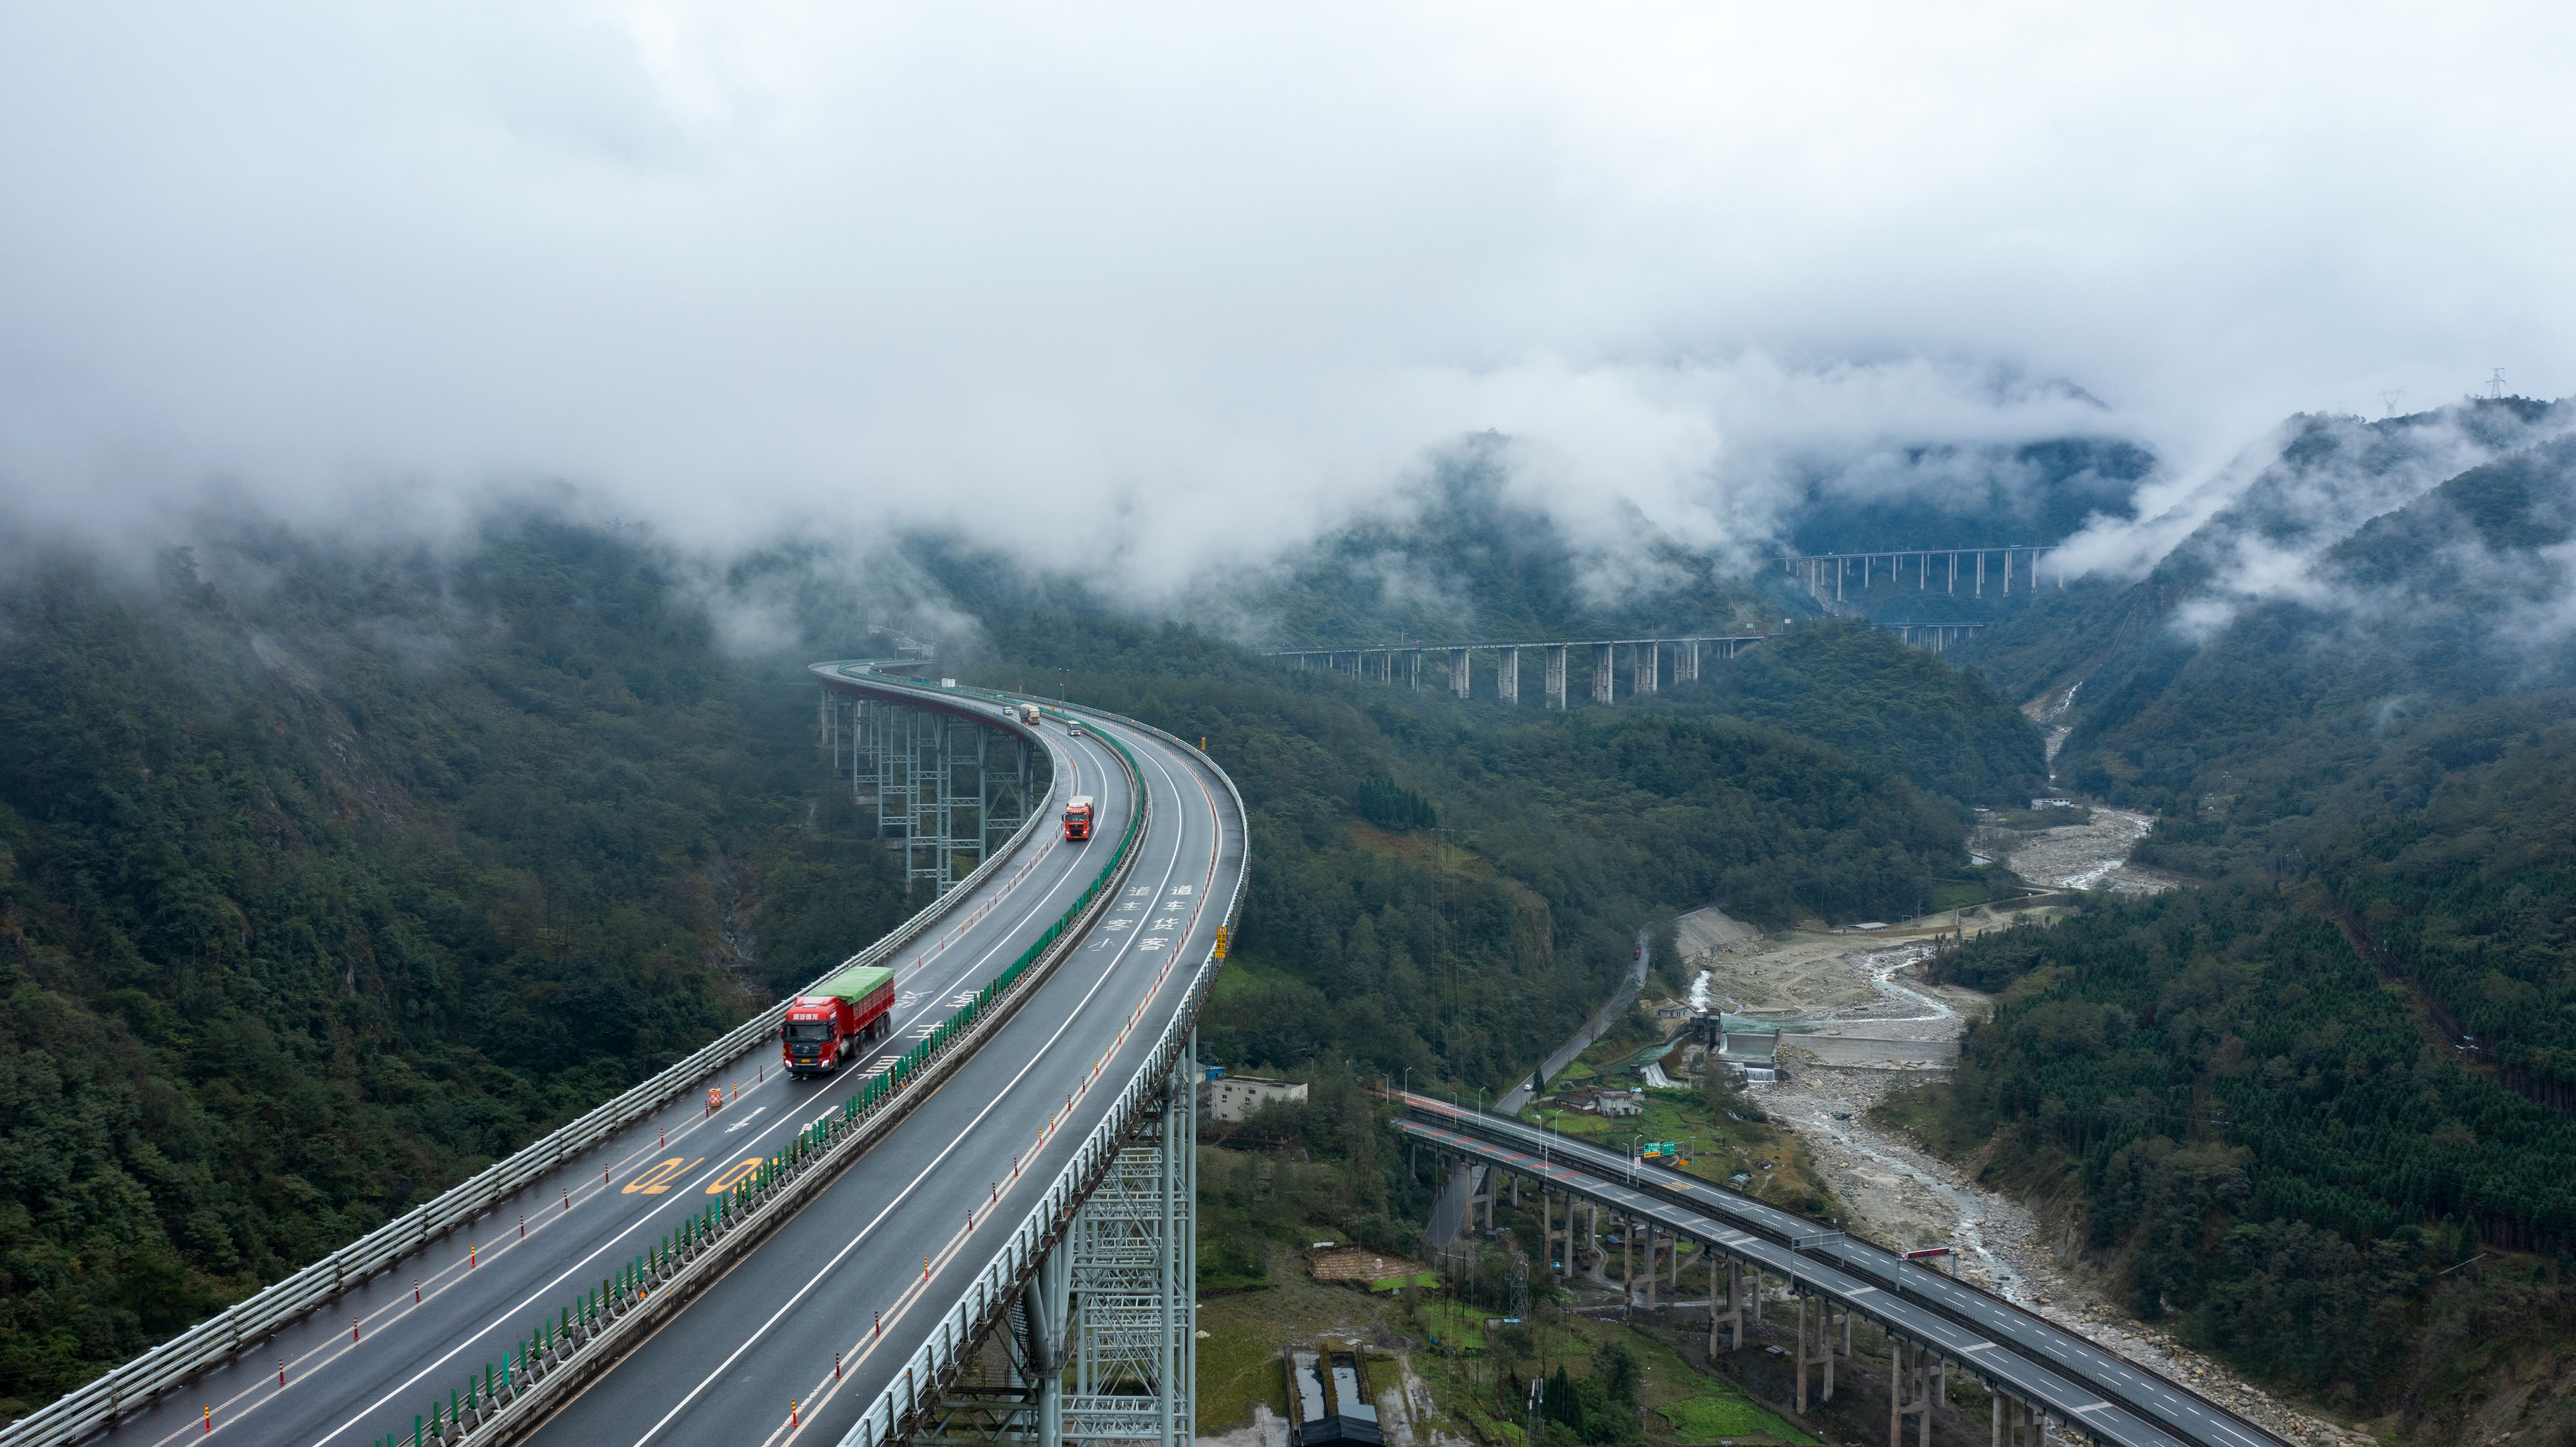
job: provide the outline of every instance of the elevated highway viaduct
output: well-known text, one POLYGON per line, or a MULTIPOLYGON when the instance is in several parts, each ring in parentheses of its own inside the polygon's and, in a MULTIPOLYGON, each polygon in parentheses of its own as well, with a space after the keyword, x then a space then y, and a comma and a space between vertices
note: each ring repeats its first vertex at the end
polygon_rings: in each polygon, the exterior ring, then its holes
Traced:
POLYGON ((956 1319, 943 1311, 1003 1243, 990 1221, 1045 1194, 1068 1220, 1079 1201, 1058 1178, 1077 1155, 1080 1193, 1096 1190, 1119 1154, 1103 1141, 1139 1129, 1140 1070, 1166 1096, 1187 1066, 1182 1051, 1243 873, 1245 828, 1231 784, 1198 752, 1136 723, 1049 707, 1043 723, 1023 723, 1019 701, 881 676, 864 666, 818 665, 826 689, 1008 731, 1047 753, 1053 782, 1018 834, 951 892, 861 958, 894 968, 899 995, 888 1035, 830 1076, 790 1080, 778 1067, 773 1020, 755 1022, 635 1092, 653 1096, 592 1132, 570 1127, 306 1271, 253 1300, 1 1433, 0 1447, 76 1442, 113 1425, 118 1441, 157 1447, 214 1439, 352 1447, 439 1440, 442 1404, 476 1405, 476 1382, 503 1386, 445 1435, 446 1442, 836 1440, 918 1360, 930 1337, 956 1319), (1054 821, 1074 793, 1098 801, 1092 839, 1068 843, 1054 821), (759 1188, 801 1174, 769 1210, 759 1188), (581 1365, 605 1343, 619 1363, 581 1365), (571 1330, 596 1305, 588 1335, 571 1330))
MULTIPOLYGON (((1994 1394, 1994 1440, 2005 1442, 2009 1416, 2048 1428, 2051 1440, 2081 1440, 2127 1447, 2287 1447, 2281 1438, 2182 1387, 2008 1302, 1933 1270, 1752 1197, 1511 1117, 1408 1094, 1397 1129, 1413 1141, 1538 1185, 1548 1195, 1597 1207, 1671 1238, 1695 1242, 1728 1266, 1727 1283, 1753 1272, 1757 1298, 1762 1278, 1786 1284, 1797 1300, 1796 1405, 1803 1412, 1817 1372, 1830 1393, 1832 1360, 1849 1352, 1848 1328, 1839 1338, 1830 1328, 1832 1315, 1856 1316, 1884 1328, 1892 1349, 1891 1447, 1902 1429, 1917 1429, 1928 1443, 1930 1413, 1952 1368, 1976 1376, 1994 1394)), ((1712 1272, 1710 1354, 1739 1343, 1748 1299, 1712 1272)))
MULTIPOLYGON (((723 1442, 765 1446, 886 1440, 886 1427, 859 1431, 863 1411, 895 1389, 943 1310, 986 1278, 1024 1287, 1036 1262, 1009 1262, 1013 1228, 1114 1108, 1119 1086, 1187 1063, 1153 1058, 1197 1010, 1189 968, 1210 957, 1244 869, 1244 820, 1224 777, 1195 749, 1096 714, 1083 726, 1127 745, 1140 775, 1148 825, 1111 909, 1028 1004, 905 1121, 759 1250, 546 1424, 534 1439, 551 1447, 723 1442)), ((1193 1372, 1194 1282, 1184 1278, 1161 1330, 1181 1372, 1193 1372)))

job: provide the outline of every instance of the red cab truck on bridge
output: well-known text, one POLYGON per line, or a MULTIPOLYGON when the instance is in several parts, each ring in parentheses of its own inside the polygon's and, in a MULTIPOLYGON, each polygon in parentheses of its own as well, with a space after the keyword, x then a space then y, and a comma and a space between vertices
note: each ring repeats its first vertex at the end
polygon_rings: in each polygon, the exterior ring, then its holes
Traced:
POLYGON ((835 1069, 858 1042, 886 1032, 894 999, 893 970, 882 967, 860 967, 843 970, 791 1004, 781 1029, 784 1061, 791 1074, 825 1073, 835 1069))
POLYGON ((1062 819, 1065 839, 1070 840, 1084 840, 1091 836, 1095 812, 1094 802, 1091 796, 1076 795, 1069 799, 1062 819))

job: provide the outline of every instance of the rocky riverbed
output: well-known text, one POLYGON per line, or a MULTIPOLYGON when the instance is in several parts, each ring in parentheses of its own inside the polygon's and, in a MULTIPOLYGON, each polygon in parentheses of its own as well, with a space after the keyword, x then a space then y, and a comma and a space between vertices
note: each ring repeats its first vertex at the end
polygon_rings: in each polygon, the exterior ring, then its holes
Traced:
MULTIPOLYGON (((1808 1141, 1821 1171, 1858 1234, 1904 1249, 1949 1245, 1962 1276, 2219 1402, 2293 1442, 2320 1447, 2369 1442, 2368 1436, 2292 1407, 2169 1337, 2131 1319, 2073 1253, 2067 1231, 1868 1118, 1892 1088, 1938 1076, 1919 1061, 1893 1065, 1849 1063, 1872 1055, 1902 1060, 1904 1040, 1951 1047, 1992 1001, 1972 990, 1931 985, 1919 976, 1941 933, 2009 925, 2015 917, 1981 908, 1964 918, 1947 914, 1864 935, 1803 931, 1772 937, 1732 938, 1698 954, 1695 998, 1772 1015, 1799 1030, 1782 1041, 1788 1080, 1753 1088, 1764 1108, 1808 1141)), ((2122 836, 2108 827, 2094 835, 2095 849, 2122 836)))

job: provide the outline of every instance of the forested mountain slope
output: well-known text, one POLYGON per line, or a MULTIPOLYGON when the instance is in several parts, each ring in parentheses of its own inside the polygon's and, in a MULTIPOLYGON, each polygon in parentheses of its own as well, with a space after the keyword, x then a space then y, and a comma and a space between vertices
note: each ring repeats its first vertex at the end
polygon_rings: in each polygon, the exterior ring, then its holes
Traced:
MULTIPOLYGON (((1993 1022, 1973 1029, 1942 1119, 1955 1149, 1978 1147, 2000 1177, 2071 1185, 2096 1247, 2126 1280, 2135 1306, 2238 1361, 2430 1442, 2510 1427, 2553 1441, 2576 1425, 2576 1396, 2527 1384, 2576 1329, 2559 1277, 2576 1249, 2576 1204, 2564 1172, 2576 1137, 2576 652, 2568 546, 2576 537, 2576 441, 2560 436, 2566 405, 2474 408, 2455 431, 2488 455, 2370 515, 2332 525, 2314 508, 2285 501, 2302 486, 2294 463, 2126 596, 2101 588, 2065 607, 2094 630, 2059 775, 2082 791, 2162 813, 2139 859, 2205 883, 2156 901, 2099 907, 2080 921, 1975 940, 1943 968, 2004 998, 1993 1022), (2245 587, 2241 559, 2268 546, 2290 560, 2261 592, 2245 587)), ((2069 678, 2028 631, 1995 661, 2059 689, 2069 678)), ((2403 458, 2315 489, 2343 501, 2389 498, 2403 458)), ((2313 465, 2364 434, 2309 430, 2313 465)))
POLYGON ((1645 706, 1741 718, 1831 744, 1950 799, 1975 804, 2019 803, 2048 790, 2044 744, 2038 731, 1977 672, 1954 669, 1933 653, 1906 645, 1894 633, 1857 620, 1831 619, 1791 629, 1729 660, 1704 662, 1702 682, 1674 685, 1645 706))
MULTIPOLYGON (((0 1413, 34 1405, 353 1236, 683 1053, 880 933, 909 909, 897 869, 816 746, 809 660, 867 652, 879 614, 943 636, 943 670, 1123 709, 1208 744, 1245 790, 1256 828, 1251 901, 1207 1039, 1217 1057, 1332 1079, 1354 1068, 1470 1087, 1504 1084, 1598 1003, 1651 911, 1714 899, 1762 922, 1899 914, 1963 865, 1961 804, 1917 783, 1898 729, 1822 731, 1853 698, 1904 699, 1913 723, 2011 764, 2032 746, 2020 718, 1924 672, 1921 654, 1820 630, 1739 696, 1554 715, 1281 670, 1197 629, 1128 621, 1073 582, 929 537, 862 559, 811 549, 748 557, 716 574, 645 534, 513 511, 444 549, 360 546, 247 527, 166 557, 148 580, 69 554, 23 561, 0 584, 0 991, 0 1413)), ((1335 1208, 1385 1213, 1391 1174, 1360 1170, 1375 1194, 1335 1208)), ((1375 1148, 1364 1131, 1333 1147, 1356 1160, 1375 1148)))
MULTIPOLYGON (((2074 702, 2064 721, 2076 729, 2061 752, 2060 775, 2115 802, 2173 813, 2204 792, 2233 752, 2273 753, 2272 730, 2297 714, 2348 724, 2359 707, 2368 726, 2390 691, 2458 684, 2413 671, 2440 662, 2431 617, 2389 579, 2347 574, 2358 533, 2476 467, 2535 451, 2576 424, 2576 408, 2510 397, 2367 424, 2351 417, 2295 417, 2248 454, 2255 474, 2234 503, 2213 516, 2133 585, 2089 581, 2039 592, 2030 608, 2007 615, 1962 653, 2013 699, 2074 702)), ((2493 628, 2480 627, 2468 662, 2479 670, 2471 689, 2488 693, 2515 674, 2493 666, 2493 628)))
POLYGON ((523 516, 493 521, 457 558, 323 546, 259 532, 165 559, 157 584, 139 586, 62 557, 0 583, 0 1235, 0 1397, 31 1406, 383 1220, 699 1044, 901 917, 901 876, 815 777, 811 695, 723 656, 662 551, 630 537, 523 516))

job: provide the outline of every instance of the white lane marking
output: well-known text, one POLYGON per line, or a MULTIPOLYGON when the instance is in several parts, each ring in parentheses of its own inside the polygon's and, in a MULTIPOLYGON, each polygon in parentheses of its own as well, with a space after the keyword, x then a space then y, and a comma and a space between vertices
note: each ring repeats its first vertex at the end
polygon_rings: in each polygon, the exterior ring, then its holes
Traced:
POLYGON ((743 1129, 753 1124, 756 1118, 767 1110, 765 1106, 757 1106, 744 1113, 736 1123, 725 1128, 725 1133, 732 1133, 743 1129))
MULTIPOLYGON (((1055 1030, 961 1132, 819 1270, 661 1418, 637 1440, 634 1447, 644 1447, 762 1339, 780 1319, 804 1300, 947 1160, 1015 1090, 1028 1073, 1048 1055, 1114 975, 1128 952, 1121 948, 1104 964, 1099 977, 1055 1030)), ((1176 843, 1164 876, 1166 883, 1179 865, 1179 848, 1176 843)), ((1140 810, 1146 802, 1140 796, 1135 803, 1140 810)))

